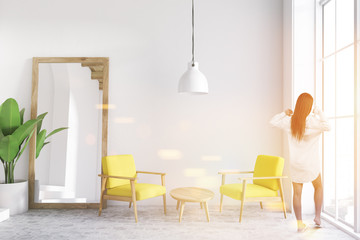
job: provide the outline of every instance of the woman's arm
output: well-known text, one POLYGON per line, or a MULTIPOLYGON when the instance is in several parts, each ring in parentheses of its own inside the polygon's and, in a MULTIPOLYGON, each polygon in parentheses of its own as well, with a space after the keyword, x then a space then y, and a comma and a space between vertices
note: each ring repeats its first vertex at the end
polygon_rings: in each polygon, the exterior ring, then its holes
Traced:
POLYGON ((290 129, 290 116, 292 113, 293 112, 289 109, 288 109, 283 112, 276 115, 270 120, 270 124, 276 127, 283 129, 290 129))
POLYGON ((318 116, 319 121, 318 124, 317 128, 318 128, 322 131, 330 131, 331 128, 328 120, 326 116, 318 106, 315 106, 313 112, 316 115, 314 116, 318 116))

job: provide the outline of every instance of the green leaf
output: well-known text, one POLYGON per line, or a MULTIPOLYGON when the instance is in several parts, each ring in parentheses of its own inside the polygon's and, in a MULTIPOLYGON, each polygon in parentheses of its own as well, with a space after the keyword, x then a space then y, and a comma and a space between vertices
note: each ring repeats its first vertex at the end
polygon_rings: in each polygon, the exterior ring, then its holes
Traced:
MULTIPOLYGON (((0 141, 4 136, 4 135, 1 129, 1 126, 0 128, 0 141)), ((1 115, 2 104, 0 106, 0 113, 1 115)))
POLYGON ((59 128, 54 130, 48 135, 47 135, 45 139, 46 139, 55 134, 58 132, 62 131, 63 130, 68 129, 68 127, 61 127, 63 128, 59 128))
POLYGON ((51 142, 44 142, 43 146, 42 147, 42 148, 48 144, 51 142))
POLYGON ((20 112, 20 125, 24 124, 23 123, 23 118, 25 110, 25 108, 23 108, 20 112))
MULTIPOLYGON (((39 155, 44 146, 45 146, 51 142, 44 142, 44 143, 40 150, 38 155, 39 155)), ((37 155, 36 159, 38 157, 37 155)))
POLYGON ((29 120, 19 127, 12 135, 12 136, 16 137, 18 145, 19 147, 21 144, 25 139, 25 138, 29 136, 31 132, 32 131, 39 120, 37 119, 31 119, 33 120, 29 120))
POLYGON ((36 141, 36 157, 37 159, 39 155, 42 148, 43 147, 46 135, 46 131, 45 129, 41 131, 40 132, 37 136, 36 141))
POLYGON ((19 145, 18 145, 16 137, 12 136, 13 135, 8 135, 1 139, 0 144, 0 158, 7 162, 12 162, 15 158, 17 155, 19 151, 19 145))
POLYGON ((27 139, 24 146, 20 151, 20 153, 19 153, 15 162, 15 165, 23 153, 27 146, 31 138, 35 131, 34 128, 33 130, 27 139))
POLYGON ((42 114, 37 117, 38 120, 40 120, 37 124, 37 133, 38 135, 41 129, 42 123, 42 122, 44 118, 47 114, 49 112, 46 112, 42 114))
POLYGON ((0 128, 0 141, 4 136, 4 135, 1 130, 0 128))
POLYGON ((20 125, 20 114, 18 104, 15 99, 11 98, 8 98, 2 105, 2 107, 0 113, 0 126, 2 131, 5 136, 12 134, 20 125))
MULTIPOLYGON (((0 126, 0 142, 1 140, 4 136, 2 132, 2 131, 0 126)), ((4 164, 4 160, 0 157, 0 162, 1 160, 2 164, 4 164)), ((0 112, 1 114, 2 105, 1 103, 0 108, 0 112)))

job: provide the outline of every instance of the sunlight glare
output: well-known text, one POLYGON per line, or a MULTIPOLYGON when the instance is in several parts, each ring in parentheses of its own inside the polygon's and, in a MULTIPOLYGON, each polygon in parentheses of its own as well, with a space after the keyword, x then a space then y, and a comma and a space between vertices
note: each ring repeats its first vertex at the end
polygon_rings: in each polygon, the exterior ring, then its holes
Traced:
POLYGON ((158 154, 159 158, 163 159, 164 160, 178 160, 182 158, 182 154, 179 150, 175 149, 160 149, 159 151, 158 149, 158 154))
POLYGON ((184 176, 189 177, 202 177, 206 175, 206 169, 202 168, 188 168, 184 170, 184 176))

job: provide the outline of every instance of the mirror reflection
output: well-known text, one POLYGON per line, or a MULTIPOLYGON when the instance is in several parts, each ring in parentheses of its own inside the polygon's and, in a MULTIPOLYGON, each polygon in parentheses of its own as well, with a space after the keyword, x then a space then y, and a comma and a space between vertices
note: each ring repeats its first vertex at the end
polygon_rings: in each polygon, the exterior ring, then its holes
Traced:
POLYGON ((38 114, 48 112, 42 123, 42 129, 46 129, 48 134, 55 129, 62 127, 68 127, 68 129, 59 132, 49 137, 50 144, 45 145, 35 161, 35 202, 44 203, 90 203, 99 201, 100 178, 96 177, 101 170, 101 109, 97 109, 101 101, 101 91, 99 91, 99 81, 91 79, 91 72, 88 67, 83 67, 78 63, 40 63, 39 68, 38 101, 38 114))

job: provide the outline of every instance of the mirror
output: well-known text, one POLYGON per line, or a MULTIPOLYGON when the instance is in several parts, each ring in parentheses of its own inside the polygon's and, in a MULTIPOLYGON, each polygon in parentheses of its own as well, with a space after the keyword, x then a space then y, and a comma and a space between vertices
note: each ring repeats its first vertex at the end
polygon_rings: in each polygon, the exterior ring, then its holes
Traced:
POLYGON ((106 156, 107 140, 107 111, 108 102, 107 98, 108 80, 108 58, 33 58, 33 86, 31 118, 35 119, 41 113, 48 112, 43 121, 41 130, 46 129, 48 134, 56 128, 65 127, 69 128, 53 135, 45 140, 51 143, 44 146, 37 157, 36 150, 36 136, 31 139, 29 165, 29 208, 58 208, 77 207, 81 208, 98 207, 100 192, 101 179, 97 176, 101 171, 101 157, 106 156))

